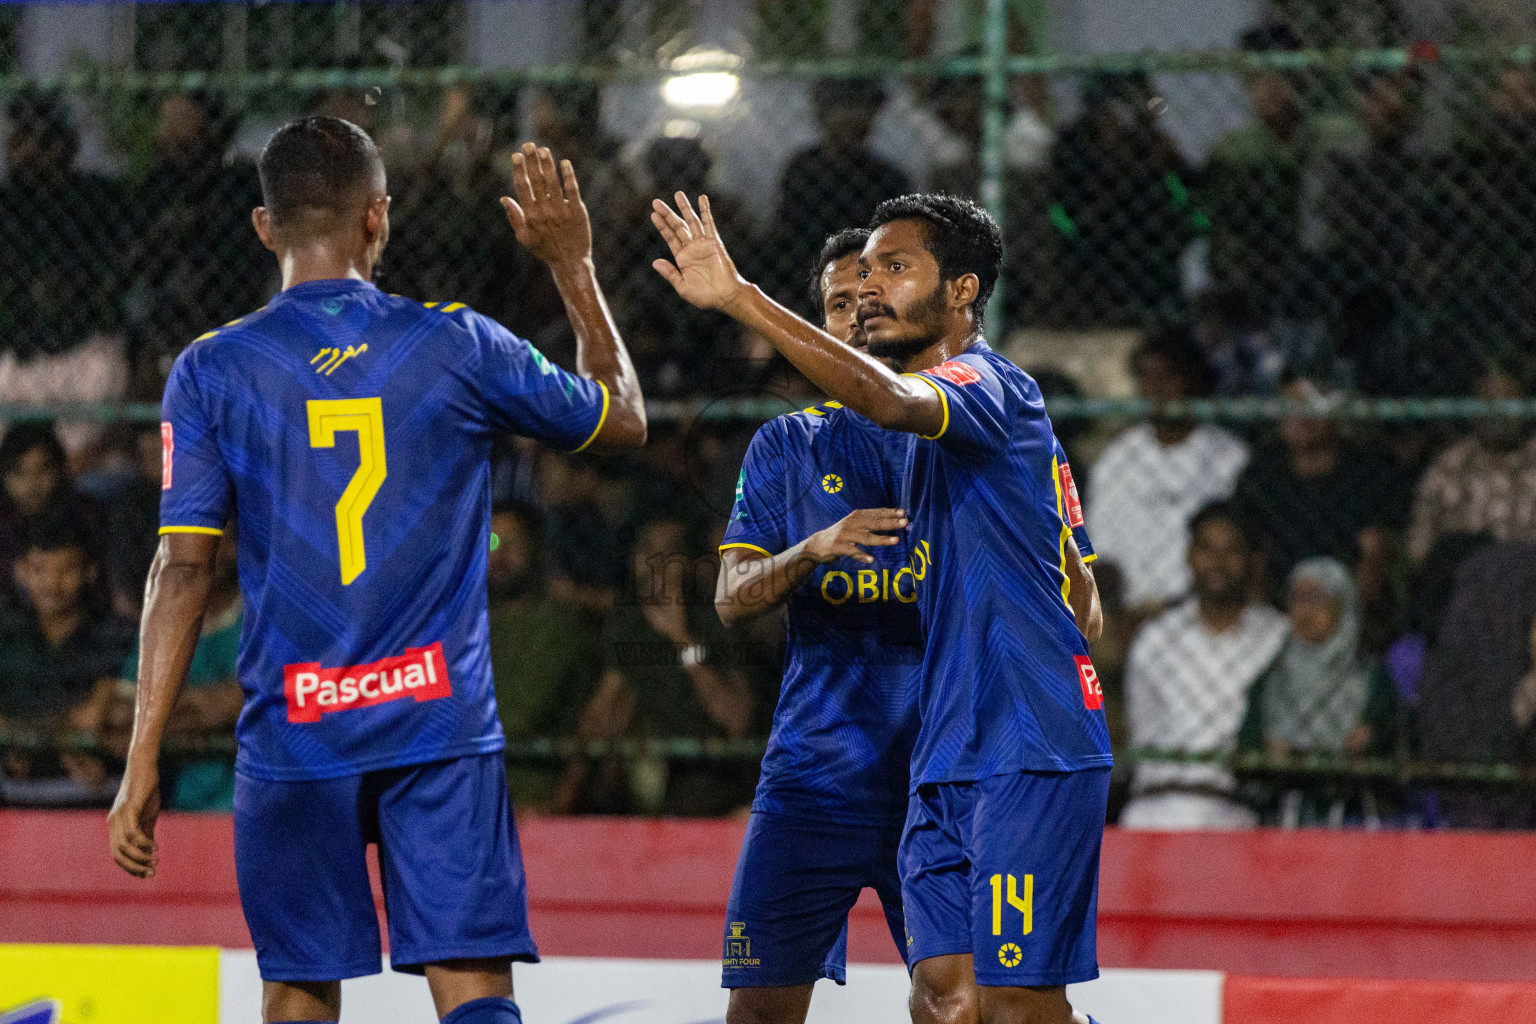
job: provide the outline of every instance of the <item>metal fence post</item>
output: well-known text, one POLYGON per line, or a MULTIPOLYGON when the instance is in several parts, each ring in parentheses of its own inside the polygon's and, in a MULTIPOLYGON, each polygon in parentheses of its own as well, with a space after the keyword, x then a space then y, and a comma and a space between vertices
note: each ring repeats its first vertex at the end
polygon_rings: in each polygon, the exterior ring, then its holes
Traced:
MULTIPOLYGON (((982 203, 1000 225, 1006 228, 1004 206, 1005 144, 1008 75, 1007 56, 1008 0, 987 0, 983 73, 985 103, 980 153, 980 188, 982 203)), ((998 280, 985 313, 985 333, 994 345, 1002 345, 1006 267, 998 280)))

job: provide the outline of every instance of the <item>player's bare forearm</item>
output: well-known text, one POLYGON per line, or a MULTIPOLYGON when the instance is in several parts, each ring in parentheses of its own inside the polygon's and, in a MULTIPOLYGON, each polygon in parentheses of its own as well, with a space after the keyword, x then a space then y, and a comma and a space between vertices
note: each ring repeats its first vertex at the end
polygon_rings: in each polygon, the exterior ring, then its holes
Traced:
POLYGON ((725 312, 768 339, 783 356, 825 394, 887 429, 922 434, 936 434, 943 425, 944 405, 934 388, 891 371, 886 365, 842 343, 773 300, 756 285, 748 284, 737 293, 737 298, 725 312))
POLYGON ((158 761, 160 746, 192 659, 213 582, 218 536, 190 533, 163 536, 149 572, 141 629, 139 671, 134 720, 123 779, 108 821, 113 857, 126 871, 139 877, 152 876, 157 859, 153 833, 159 806, 158 761))
POLYGON ((647 424, 643 397, 635 371, 596 276, 595 267, 590 258, 551 265, 551 270, 563 301, 577 342, 577 369, 582 375, 601 381, 609 390, 609 411, 593 447, 602 451, 643 446, 647 436, 647 424))
POLYGON ((149 573, 141 629, 139 671, 133 732, 128 757, 130 767, 140 760, 152 763, 158 756, 160 742, 190 666, 213 581, 214 556, 218 541, 217 536, 188 533, 163 536, 149 573))
POLYGON ((727 549, 722 554, 715 604, 722 623, 728 628, 748 622, 782 606, 796 587, 813 572, 818 562, 805 552, 806 540, 773 556, 765 556, 747 549, 727 549))
POLYGON ((1091 569, 1084 560, 1074 538, 1067 539, 1066 569, 1069 582, 1069 600, 1077 626, 1089 644, 1096 643, 1103 633, 1103 611, 1095 579, 1091 569))
POLYGON ((700 196, 700 213, 696 213, 684 193, 678 192, 676 211, 660 200, 653 202, 652 221, 670 248, 674 262, 656 260, 652 266, 692 305, 720 310, 768 339, 797 369, 826 394, 888 429, 934 435, 941 429, 945 410, 935 389, 895 373, 876 360, 840 342, 776 302, 739 275, 717 231, 707 197, 700 196))
POLYGON ((643 446, 647 432, 643 398, 628 355, 596 277, 593 261, 590 220, 571 161, 557 162, 549 149, 526 143, 512 156, 514 198, 502 196, 501 203, 518 240, 551 269, 577 339, 578 372, 601 381, 609 390, 609 407, 593 445, 600 450, 615 450, 643 446))
POLYGON ((867 548, 894 546, 901 539, 893 534, 907 526, 906 513, 898 508, 858 509, 776 555, 766 555, 749 548, 728 548, 722 552, 722 566, 717 586, 716 609, 726 627, 751 620, 785 603, 792 591, 812 573, 816 566, 847 557, 866 565, 875 563, 867 548))

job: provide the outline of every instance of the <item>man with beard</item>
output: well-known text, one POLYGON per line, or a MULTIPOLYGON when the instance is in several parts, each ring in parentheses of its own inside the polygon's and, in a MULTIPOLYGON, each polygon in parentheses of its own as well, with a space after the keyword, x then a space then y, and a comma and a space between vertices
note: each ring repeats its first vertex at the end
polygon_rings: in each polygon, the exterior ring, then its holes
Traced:
POLYGON ((1064 986, 1096 977, 1097 871, 1111 764, 1101 695, 1086 646, 1103 625, 1095 585, 1072 531, 1080 513, 1037 384, 980 339, 981 313, 996 281, 1002 248, 1001 230, 983 210, 967 200, 935 194, 900 197, 878 207, 860 261, 859 322, 867 337, 867 355, 806 323, 739 276, 714 227, 707 198, 700 197, 702 218, 680 192, 677 211, 657 200, 652 217, 674 256, 654 266, 692 305, 721 310, 769 339, 798 370, 838 402, 889 431, 908 434, 903 507, 912 511, 911 564, 927 646, 916 682, 920 727, 912 758, 907 817, 899 853, 915 1024, 978 1019, 986 1024, 1067 1024, 1075 1020, 1064 986), (911 372, 896 374, 878 359, 897 359, 911 372))
MULTIPOLYGON (((787 606, 786 652, 782 687, 728 907, 722 984, 731 990, 727 1024, 803 1024, 819 977, 844 984, 848 913, 866 885, 879 893, 897 950, 906 954, 897 853, 907 803, 908 765, 918 724, 911 683, 923 650, 916 610, 917 584, 898 534, 908 521, 896 504, 907 437, 885 432, 859 414, 831 401, 771 420, 758 430, 744 459, 734 507, 723 539, 716 605, 722 622, 733 627, 787 606)), ((860 279, 858 257, 870 233, 850 228, 827 238, 809 281, 812 301, 822 306, 827 333, 854 348, 866 347, 855 316, 860 279)))
MULTIPOLYGON (((1127 710, 1133 744, 1177 753, 1220 754, 1235 750, 1253 686, 1279 655, 1288 631, 1286 619, 1278 610, 1253 600, 1254 545, 1245 521, 1234 504, 1220 500, 1201 509, 1191 520, 1188 558, 1194 596, 1150 621, 1132 644, 1126 672, 1127 710)), ((1223 765, 1152 763, 1138 766, 1133 785, 1133 798, 1121 815, 1121 825, 1134 828, 1250 828, 1258 823, 1254 812, 1233 798, 1237 781, 1223 765)))

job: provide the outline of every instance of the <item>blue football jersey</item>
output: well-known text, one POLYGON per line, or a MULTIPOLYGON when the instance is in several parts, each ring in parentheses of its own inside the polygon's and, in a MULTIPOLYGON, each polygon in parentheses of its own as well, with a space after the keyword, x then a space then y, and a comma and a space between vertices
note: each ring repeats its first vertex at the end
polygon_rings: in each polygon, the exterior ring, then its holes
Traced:
POLYGON ((526 342, 459 303, 422 305, 353 279, 308 282, 279 293, 265 308, 197 339, 174 363, 163 402, 162 532, 218 533, 233 513, 238 525, 238 566, 245 614, 237 670, 247 698, 238 722, 238 770, 261 780, 314 780, 503 749, 489 662, 486 580, 490 508, 488 454, 493 435, 510 431, 560 448, 575 451, 594 439, 607 412, 607 388, 554 366, 526 342))
POLYGON ((1068 602, 1067 539, 1074 536, 1085 559, 1093 558, 1075 487, 1034 379, 980 341, 954 359, 914 375, 936 389, 946 408, 938 434, 911 440, 907 480, 912 555, 927 646, 919 683, 922 725, 912 764, 912 784, 971 781, 1016 771, 1072 771, 1112 763, 1099 683, 1068 602))
MULTIPOLYGON (((909 764, 918 724, 914 684, 922 653, 915 574, 901 545, 871 548, 873 566, 845 558, 819 567, 790 594, 783 681, 753 809, 862 825, 901 825, 906 813, 909 764)), ((897 507, 908 436, 879 430, 871 421, 832 402, 767 422, 757 432, 746 455, 722 548, 747 547, 769 555, 777 554, 861 508, 897 507)))

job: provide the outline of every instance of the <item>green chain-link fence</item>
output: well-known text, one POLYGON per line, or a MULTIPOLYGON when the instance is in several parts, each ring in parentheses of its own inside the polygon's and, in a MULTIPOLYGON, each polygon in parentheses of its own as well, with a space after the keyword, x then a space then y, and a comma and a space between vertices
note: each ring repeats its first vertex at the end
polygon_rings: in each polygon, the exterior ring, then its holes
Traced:
MULTIPOLYGON (((501 320, 568 366, 573 342, 548 275, 517 247, 497 208, 514 143, 532 137, 574 160, 593 219, 599 270, 652 402, 653 445, 633 460, 559 460, 510 441, 497 456, 497 498, 519 510, 502 527, 534 538, 501 582, 505 622, 549 637, 502 688, 515 754, 529 767, 528 796, 573 807, 720 810, 740 800, 776 694, 778 636, 714 637, 711 557, 744 445, 761 419, 800 407, 809 389, 761 343, 722 318, 684 308, 649 267, 662 249, 646 218, 651 196, 706 190, 742 271, 807 313, 806 270, 825 234, 865 222, 879 200, 926 187, 976 197, 1005 225, 1006 263, 987 334, 1041 382, 1077 473, 1110 617, 1099 662, 1123 765, 1137 764, 1132 819, 1246 818, 1251 805, 1280 820, 1524 821, 1536 598, 1514 584, 1536 541, 1536 405, 1527 399, 1536 348, 1536 76, 1526 27, 1462 22, 1417 45, 1387 4, 1280 3, 1212 49, 1185 52, 1144 6, 1150 52, 1088 55, 1060 45, 1076 7, 1065 3, 850 0, 701 4, 670 0, 438 3, 175 3, 74 9, 0 4, 0 94, 7 108, 0 214, 0 416, 57 416, 79 485, 105 502, 103 551, 117 612, 132 613, 144 556, 129 505, 152 515, 150 428, 169 361, 195 337, 260 305, 276 286, 275 268, 249 228, 259 144, 286 117, 317 110, 348 116, 374 133, 389 164, 393 234, 378 283, 422 300, 459 300, 501 320), (667 593, 688 604, 685 626, 755 709, 750 730, 658 702, 608 648, 676 631, 640 599, 648 557, 697 559, 667 593), (1471 779, 1480 790, 1446 789, 1442 808, 1426 787, 1471 779), (1193 538, 1190 518, 1220 500, 1193 538)), ((678 664, 643 665, 673 702, 688 705, 694 683, 678 664)))

